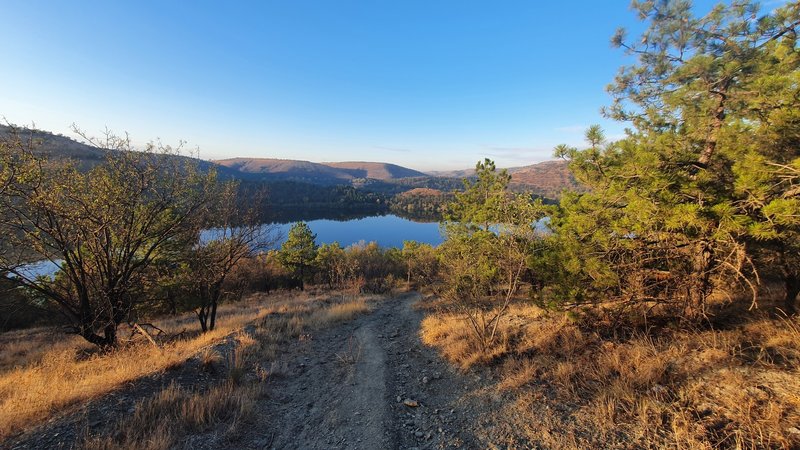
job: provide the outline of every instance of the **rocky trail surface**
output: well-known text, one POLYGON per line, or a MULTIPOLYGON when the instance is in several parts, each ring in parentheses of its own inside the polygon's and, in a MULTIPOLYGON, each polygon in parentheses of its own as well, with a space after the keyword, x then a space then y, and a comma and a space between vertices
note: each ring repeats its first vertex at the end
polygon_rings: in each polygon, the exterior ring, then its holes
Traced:
MULTIPOLYGON (((264 397, 257 400, 254 413, 233 432, 217 429, 186 437, 179 446, 194 449, 431 449, 491 447, 496 428, 488 418, 502 400, 486 393, 491 391, 491 370, 485 369, 463 373, 448 364, 434 350, 421 344, 419 332, 424 313, 413 306, 421 298, 416 292, 373 301, 371 311, 350 321, 339 323, 292 341, 280 350, 275 361, 270 361, 273 373, 266 382, 264 397)), ((62 449, 79 448, 87 431, 100 432, 133 412, 136 403, 173 383, 191 390, 219 383, 218 377, 201 371, 194 359, 179 367, 141 379, 105 396, 64 412, 6 442, 0 442, 0 448, 27 449, 49 448, 62 449)), ((230 350, 230 338, 216 345, 222 354, 230 350)))
POLYGON ((413 307, 418 294, 409 294, 380 301, 372 312, 353 321, 322 331, 299 342, 284 354, 288 372, 270 384, 268 397, 258 405, 257 422, 231 444, 239 448, 354 449, 404 449, 471 448, 482 447, 471 432, 476 420, 475 399, 468 395, 482 384, 479 375, 458 373, 429 348, 422 345, 418 332, 423 313, 413 307))

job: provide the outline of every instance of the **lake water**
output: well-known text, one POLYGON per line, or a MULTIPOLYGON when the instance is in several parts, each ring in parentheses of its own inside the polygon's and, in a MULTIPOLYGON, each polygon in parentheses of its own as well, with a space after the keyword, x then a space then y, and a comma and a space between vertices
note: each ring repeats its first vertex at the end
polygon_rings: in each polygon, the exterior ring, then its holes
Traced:
MULTIPOLYGON (((382 247, 402 247, 403 241, 410 240, 437 246, 443 242, 438 222, 418 222, 392 215, 373 216, 341 221, 326 219, 311 220, 306 222, 310 228, 317 236, 316 240, 317 244, 338 242, 341 246, 345 247, 362 242, 366 243, 376 242, 382 247)), ((34 276, 43 275, 52 276, 58 268, 58 264, 48 261, 41 261, 29 265, 23 269, 25 276, 34 276)), ((285 224, 275 224, 275 231, 280 235, 276 247, 285 241, 292 223, 285 224)), ((219 236, 218 229, 215 237, 215 230, 206 230, 201 235, 201 241, 207 241, 219 236)), ((542 233, 546 233, 547 217, 536 224, 537 230, 542 233)))
MULTIPOLYGON (((341 246, 346 247, 363 241, 365 243, 376 242, 382 247, 402 247, 403 241, 410 240, 430 244, 436 246, 443 242, 438 223, 417 222, 392 215, 366 217, 342 221, 323 219, 306 221, 310 228, 317 236, 317 244, 338 242, 341 246)), ((24 266, 21 271, 26 277, 47 276, 53 276, 58 269, 58 264, 50 261, 41 261, 24 266)), ((275 224, 276 230, 280 237, 277 246, 285 241, 292 223, 286 224, 275 224)), ((215 239, 214 230, 205 230, 201 236, 201 240, 215 239)))
MULTIPOLYGON (((426 223, 413 221, 392 215, 359 218, 343 221, 329 220, 325 219, 308 221, 307 223, 312 231, 317 235, 317 244, 337 242, 344 247, 363 241, 367 243, 375 241, 382 247, 402 247, 403 241, 410 240, 430 244, 436 246, 443 242, 438 222, 426 223)), ((280 242, 284 242, 292 224, 277 224, 277 228, 282 238, 280 242)))

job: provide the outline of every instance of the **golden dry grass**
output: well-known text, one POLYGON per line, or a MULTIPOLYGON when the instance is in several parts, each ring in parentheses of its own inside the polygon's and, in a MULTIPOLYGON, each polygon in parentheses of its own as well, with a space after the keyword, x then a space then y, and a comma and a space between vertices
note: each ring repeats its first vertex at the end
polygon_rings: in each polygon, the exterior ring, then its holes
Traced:
POLYGON ((516 347, 516 342, 523 336, 533 336, 535 333, 526 333, 526 328, 535 323, 540 323, 537 319, 542 316, 542 311, 535 307, 513 305, 502 318, 499 324, 497 337, 485 352, 481 349, 467 320, 462 314, 450 313, 431 314, 424 318, 421 325, 420 336, 423 343, 437 348, 446 359, 463 369, 467 369, 475 364, 486 363, 507 354, 516 347))
POLYGON ((665 330, 651 335, 637 334, 620 339, 603 338, 597 333, 580 329, 563 314, 545 315, 534 307, 517 307, 501 324, 501 337, 485 355, 481 355, 462 319, 456 315, 440 314, 425 318, 421 333, 424 342, 437 348, 445 358, 462 368, 491 361, 501 361, 495 391, 510 398, 501 411, 494 411, 495 424, 517 440, 506 443, 512 447, 529 443, 550 448, 674 448, 697 449, 726 448, 800 448, 800 319, 756 318, 735 328, 716 330, 665 330))
POLYGON ((229 432, 235 430, 238 425, 249 417, 252 412, 254 402, 260 397, 263 387, 259 384, 253 384, 246 387, 239 387, 232 383, 225 383, 203 391, 191 391, 180 388, 173 384, 151 397, 137 404, 132 414, 116 424, 112 432, 105 436, 89 436, 82 444, 83 448, 90 450, 130 449, 163 450, 174 448, 180 438, 190 433, 202 433, 222 424, 226 425, 229 432))
MULTIPOLYGON (((255 353, 264 358, 274 357, 281 343, 299 336, 305 329, 321 327, 336 321, 349 319, 369 308, 364 298, 312 296, 301 294, 286 294, 277 296, 255 295, 249 301, 221 306, 216 329, 208 333, 188 335, 156 348, 142 338, 110 353, 87 352, 91 346, 74 337, 58 342, 64 336, 43 330, 11 333, 2 336, 3 342, 16 342, 16 345, 4 346, 0 352, 0 361, 4 361, 0 375, 0 440, 50 416, 63 409, 101 396, 124 384, 178 365, 196 355, 207 369, 219 364, 221 356, 212 347, 224 337, 249 324, 257 325, 254 337, 239 333, 236 338, 239 342, 237 349, 226 357, 235 359, 225 362, 230 380, 240 381, 244 375, 247 358, 255 353)), ((191 314, 157 321, 156 325, 170 333, 197 327, 191 314)))

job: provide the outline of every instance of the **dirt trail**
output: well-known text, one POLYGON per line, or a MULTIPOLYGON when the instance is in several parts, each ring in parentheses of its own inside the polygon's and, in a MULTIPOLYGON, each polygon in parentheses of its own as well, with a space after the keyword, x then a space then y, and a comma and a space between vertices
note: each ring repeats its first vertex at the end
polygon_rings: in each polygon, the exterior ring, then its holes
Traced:
POLYGON ((479 387, 481 379, 473 375, 458 374, 431 350, 421 344, 418 336, 419 326, 423 314, 411 306, 419 298, 417 294, 406 295, 378 302, 373 312, 358 319, 320 332, 288 348, 283 360, 287 367, 286 374, 270 383, 268 397, 258 404, 257 422, 246 429, 239 438, 227 444, 238 448, 355 449, 424 448, 461 448, 478 446, 470 431, 475 422, 473 400, 464 395, 479 387), (402 403, 407 399, 415 401, 420 406, 412 407, 402 403))
MULTIPOLYGON (((293 341, 280 350, 276 361, 267 361, 276 373, 267 380, 266 395, 256 401, 253 418, 230 432, 224 427, 186 438, 179 446, 194 449, 405 449, 484 448, 493 440, 487 430, 487 412, 497 407, 499 400, 479 393, 490 383, 488 369, 459 373, 419 340, 419 329, 424 313, 412 307, 420 295, 411 293, 374 301, 372 311, 351 321, 340 323, 293 341), (406 399, 415 401, 417 407, 404 404, 406 399)), ((87 426, 96 431, 132 412, 137 401, 173 383, 190 388, 214 382, 194 361, 174 370, 148 377, 85 405, 77 410, 57 415, 45 423, 31 429, 9 442, 0 442, 0 448, 76 448, 87 426)))

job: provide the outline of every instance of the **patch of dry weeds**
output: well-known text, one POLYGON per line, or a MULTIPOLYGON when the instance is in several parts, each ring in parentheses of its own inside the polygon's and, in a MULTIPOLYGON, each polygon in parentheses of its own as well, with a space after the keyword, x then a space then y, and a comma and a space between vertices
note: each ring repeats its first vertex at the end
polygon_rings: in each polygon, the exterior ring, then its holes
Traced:
MULTIPOLYGON (((732 329, 706 330, 665 330, 613 339, 580 328, 564 315, 554 314, 546 315, 532 307, 520 307, 500 323, 500 338, 486 355, 481 354, 465 321, 456 314, 434 314, 424 320, 421 333, 423 342, 436 348, 456 366, 466 369, 476 364, 498 361, 496 391, 510 399, 501 410, 491 412, 495 426, 505 431, 501 434, 511 447, 530 444, 553 448, 800 448, 800 319, 758 318, 732 329)), ((495 442, 496 435, 486 442, 495 442)))

